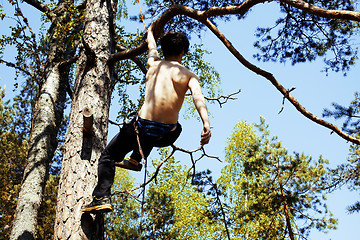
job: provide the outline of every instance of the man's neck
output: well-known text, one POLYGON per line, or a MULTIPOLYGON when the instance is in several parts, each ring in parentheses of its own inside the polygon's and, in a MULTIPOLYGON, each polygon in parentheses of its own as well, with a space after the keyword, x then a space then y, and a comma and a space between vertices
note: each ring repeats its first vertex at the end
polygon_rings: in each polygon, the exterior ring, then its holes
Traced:
POLYGON ((165 57, 165 60, 168 61, 175 61, 179 63, 181 63, 182 59, 182 55, 178 55, 174 56, 169 56, 165 57))

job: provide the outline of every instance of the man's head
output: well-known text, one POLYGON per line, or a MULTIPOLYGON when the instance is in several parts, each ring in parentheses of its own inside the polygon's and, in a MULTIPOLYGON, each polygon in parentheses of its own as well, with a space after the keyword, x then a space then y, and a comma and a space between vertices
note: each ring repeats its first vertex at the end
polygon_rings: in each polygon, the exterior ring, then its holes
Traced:
POLYGON ((189 41, 187 37, 184 33, 180 32, 167 32, 160 40, 160 42, 163 53, 165 57, 168 56, 175 56, 180 55, 184 50, 184 54, 188 52, 189 48, 189 41))

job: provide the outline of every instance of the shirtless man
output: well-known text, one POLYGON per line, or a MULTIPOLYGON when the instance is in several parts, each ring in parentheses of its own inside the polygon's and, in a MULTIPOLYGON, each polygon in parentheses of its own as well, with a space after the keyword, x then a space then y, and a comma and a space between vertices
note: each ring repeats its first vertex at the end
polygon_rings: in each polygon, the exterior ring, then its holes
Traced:
POLYGON ((194 103, 203 123, 200 144, 203 145, 208 143, 211 136, 208 114, 204 98, 200 86, 198 77, 188 69, 181 65, 183 55, 187 53, 189 46, 189 42, 185 34, 179 32, 175 33, 171 32, 164 35, 161 40, 161 45, 165 59, 161 60, 158 53, 156 43, 150 26, 147 37, 148 49, 148 71, 146 75, 146 80, 145 101, 138 114, 130 123, 124 124, 120 131, 111 141, 102 153, 98 162, 98 183, 93 192, 93 201, 82 208, 82 212, 105 212, 112 211, 110 195, 111 195, 111 187, 114 181, 115 171, 115 166, 137 171, 141 170, 142 166, 140 162, 142 158, 147 158, 153 147, 161 147, 168 146, 174 143, 181 133, 181 126, 178 122, 178 115, 184 100, 187 90, 190 89, 194 103), (124 159, 125 155, 133 150, 129 160, 124 159))

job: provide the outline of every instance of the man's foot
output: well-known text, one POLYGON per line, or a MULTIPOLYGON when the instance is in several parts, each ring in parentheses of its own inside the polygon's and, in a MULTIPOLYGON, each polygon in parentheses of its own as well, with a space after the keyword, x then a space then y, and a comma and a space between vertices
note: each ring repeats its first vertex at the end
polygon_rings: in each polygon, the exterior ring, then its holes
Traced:
POLYGON ((94 197, 92 202, 82 207, 81 211, 84 212, 96 213, 100 213, 111 212, 112 210, 111 202, 111 198, 108 196, 104 196, 102 197, 94 197))
POLYGON ((142 164, 141 164, 135 160, 134 159, 130 159, 128 160, 124 159, 123 161, 119 162, 115 162, 115 166, 118 167, 119 167, 135 171, 141 171, 142 167, 142 164))

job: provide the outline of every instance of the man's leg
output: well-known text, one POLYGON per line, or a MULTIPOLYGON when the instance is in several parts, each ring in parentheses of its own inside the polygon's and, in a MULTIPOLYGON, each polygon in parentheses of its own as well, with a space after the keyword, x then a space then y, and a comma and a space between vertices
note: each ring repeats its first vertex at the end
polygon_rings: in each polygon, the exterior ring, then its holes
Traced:
POLYGON ((84 207, 81 211, 90 212, 96 211, 101 212, 111 211, 110 199, 111 193, 111 187, 114 181, 115 173, 115 162, 123 159, 127 153, 131 151, 135 146, 136 141, 135 141, 132 124, 131 123, 123 126, 119 133, 114 137, 106 147, 102 153, 98 161, 98 182, 93 192, 93 202, 84 207))
POLYGON ((140 134, 139 138, 140 142, 140 147, 137 139, 136 144, 136 146, 134 146, 133 152, 131 155, 129 160, 124 159, 122 162, 116 163, 114 164, 118 167, 121 167, 130 170, 137 171, 141 171, 142 167, 141 160, 144 157, 146 160, 153 147, 147 139, 146 137, 141 134, 140 134), (140 152, 140 148, 143 153, 143 157, 140 152))

